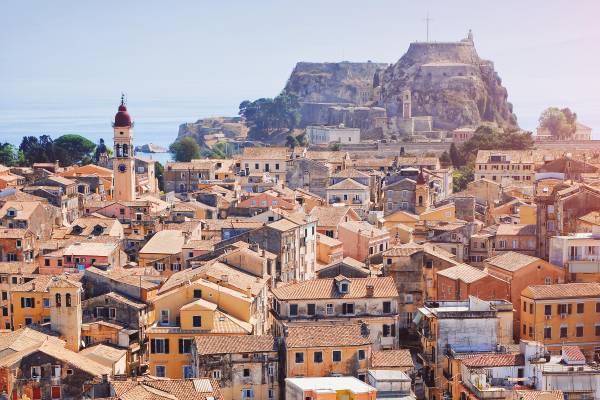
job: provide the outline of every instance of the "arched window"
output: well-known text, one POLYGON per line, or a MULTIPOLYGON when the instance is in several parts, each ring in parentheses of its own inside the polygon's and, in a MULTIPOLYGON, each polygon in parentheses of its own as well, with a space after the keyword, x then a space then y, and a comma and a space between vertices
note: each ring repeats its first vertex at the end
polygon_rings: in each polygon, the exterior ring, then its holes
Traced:
POLYGON ((66 299, 66 307, 70 307, 71 305, 71 294, 69 293, 67 293, 65 297, 66 299))
POLYGON ((61 305, 61 297, 60 293, 57 293, 55 296, 55 302, 57 307, 60 307, 61 305))
POLYGON ((128 146, 127 144, 123 144, 123 157, 128 157, 128 146))
POLYGON ((116 144, 115 146, 116 156, 118 157, 122 157, 121 145, 120 144, 116 144))
POLYGON ((423 204, 423 196, 419 196, 418 199, 419 206, 422 206, 423 204))

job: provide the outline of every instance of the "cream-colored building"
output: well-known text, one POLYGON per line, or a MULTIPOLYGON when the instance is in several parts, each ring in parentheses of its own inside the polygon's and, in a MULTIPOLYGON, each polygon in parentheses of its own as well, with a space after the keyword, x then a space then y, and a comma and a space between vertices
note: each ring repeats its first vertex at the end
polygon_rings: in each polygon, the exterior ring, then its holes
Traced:
POLYGON ((487 179, 493 182, 497 182, 503 186, 508 186, 514 184, 526 184, 533 185, 535 173, 535 166, 543 161, 543 154, 538 154, 533 150, 479 150, 476 157, 474 176, 475 179, 487 179))

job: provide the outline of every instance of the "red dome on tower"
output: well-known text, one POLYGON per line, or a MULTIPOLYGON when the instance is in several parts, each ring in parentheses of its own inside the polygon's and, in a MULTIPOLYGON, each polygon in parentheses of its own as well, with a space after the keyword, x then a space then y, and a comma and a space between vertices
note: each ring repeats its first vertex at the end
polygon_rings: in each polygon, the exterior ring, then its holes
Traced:
POLYGON ((132 122, 131 117, 128 112, 124 102, 124 96, 122 96, 121 101, 121 103, 115 116, 115 119, 113 125, 115 127, 130 127, 132 126, 132 122))

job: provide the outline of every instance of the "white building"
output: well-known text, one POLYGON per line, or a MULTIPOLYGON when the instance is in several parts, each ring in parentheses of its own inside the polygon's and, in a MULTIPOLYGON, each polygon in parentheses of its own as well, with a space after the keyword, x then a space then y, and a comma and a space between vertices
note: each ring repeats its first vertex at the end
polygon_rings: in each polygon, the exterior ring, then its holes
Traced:
POLYGON ((315 377, 285 378, 285 399, 289 400, 322 399, 326 398, 343 399, 355 398, 357 395, 365 398, 370 398, 369 393, 376 393, 377 389, 369 385, 354 377, 348 376, 331 376, 327 377, 315 377))
POLYGON ((567 269, 570 274, 600 274, 600 232, 593 232, 591 233, 577 233, 566 236, 555 236, 550 238, 549 245, 549 262, 567 269))
POLYGON ((331 143, 352 144, 360 143, 360 129, 356 128, 347 128, 342 125, 336 126, 308 126, 306 130, 308 138, 310 144, 315 145, 327 145, 331 143))

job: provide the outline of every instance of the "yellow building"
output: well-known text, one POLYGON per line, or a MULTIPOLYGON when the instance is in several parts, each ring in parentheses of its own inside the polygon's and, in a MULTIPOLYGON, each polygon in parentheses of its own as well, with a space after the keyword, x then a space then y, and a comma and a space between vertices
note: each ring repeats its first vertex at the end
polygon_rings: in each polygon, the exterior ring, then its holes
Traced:
POLYGON ((20 285, 14 286, 11 290, 11 295, 10 297, 13 321, 13 329, 18 329, 33 324, 40 324, 50 322, 51 309, 50 294, 48 288, 52 276, 46 275, 38 275, 33 279, 20 285))
POLYGON ((521 292, 521 339, 540 341, 552 352, 558 353, 563 345, 578 345, 587 357, 600 356, 600 283, 567 283, 565 284, 541 285, 530 285, 521 292))
POLYGON ((370 356, 372 341, 365 326, 359 323, 348 324, 344 323, 333 322, 329 323, 314 324, 309 327, 295 325, 284 328, 284 341, 286 357, 286 364, 285 368, 287 377, 302 377, 306 376, 321 377, 340 375, 352 375, 362 380, 366 380, 367 369, 370 356))
MULTIPOLYGON (((150 343, 149 366, 150 374, 162 377, 179 378, 192 376, 191 348, 194 337, 205 335, 248 335, 262 332, 261 328, 265 325, 263 313, 258 310, 257 297, 252 294, 252 288, 248 288, 245 292, 224 286, 227 282, 220 284, 202 278, 198 279, 194 274, 201 274, 202 267, 197 269, 183 271, 175 275, 170 279, 182 282, 180 286, 175 287, 161 294, 152 300, 153 316, 152 326, 146 332, 150 343)), ((231 283, 235 282, 236 278, 232 276, 231 283)), ((239 270, 240 282, 243 274, 239 270)), ((171 286, 168 280, 165 285, 171 286)))

